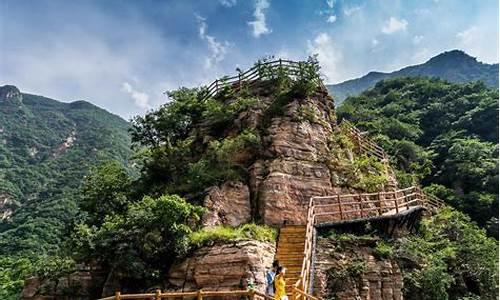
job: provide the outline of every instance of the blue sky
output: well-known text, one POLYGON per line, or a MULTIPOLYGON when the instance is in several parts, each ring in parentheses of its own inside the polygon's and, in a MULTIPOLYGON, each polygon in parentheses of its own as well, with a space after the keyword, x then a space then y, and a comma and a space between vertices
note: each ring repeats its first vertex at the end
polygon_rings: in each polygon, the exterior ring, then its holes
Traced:
POLYGON ((163 91, 185 86, 196 86, 208 83, 220 76, 235 74, 235 67, 248 68, 257 59, 267 55, 293 59, 304 59, 311 54, 317 54, 327 83, 334 83, 361 76, 372 70, 391 71, 413 64, 421 63, 440 52, 453 49, 461 49, 484 62, 498 62, 498 2, 494 0, 400 0, 375 0, 369 1, 343 0, 205 0, 201 1, 119 0, 76 0, 72 1, 52 0, 0 0, 0 84, 14 84, 23 91, 42 95, 64 101, 87 100, 127 119, 155 108, 167 101, 163 91))

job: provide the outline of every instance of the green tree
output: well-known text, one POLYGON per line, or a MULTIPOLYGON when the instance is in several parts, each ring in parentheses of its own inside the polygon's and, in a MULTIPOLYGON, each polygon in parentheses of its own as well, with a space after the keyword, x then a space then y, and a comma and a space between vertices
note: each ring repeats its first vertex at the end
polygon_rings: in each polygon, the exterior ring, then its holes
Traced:
POLYGON ((86 177, 82 188, 83 198, 81 204, 82 209, 88 214, 89 224, 98 226, 102 224, 106 215, 120 214, 124 213, 130 200, 131 179, 125 167, 118 162, 113 161, 91 169, 89 173, 86 177))
POLYGON ((105 265, 110 266, 114 271, 120 270, 130 278, 142 283, 158 280, 166 271, 175 258, 186 253, 189 243, 188 237, 201 215, 202 208, 187 203, 185 199, 175 195, 165 195, 157 198, 145 196, 141 201, 129 204, 126 211, 122 214, 107 215, 102 225, 98 227, 83 223, 77 224, 73 236, 73 244, 80 258, 87 259, 96 259, 105 265))

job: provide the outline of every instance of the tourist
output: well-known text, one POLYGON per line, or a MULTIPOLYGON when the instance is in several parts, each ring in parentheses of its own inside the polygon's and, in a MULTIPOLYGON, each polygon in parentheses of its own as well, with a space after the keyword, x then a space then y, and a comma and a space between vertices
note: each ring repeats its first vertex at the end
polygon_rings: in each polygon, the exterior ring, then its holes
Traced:
POLYGON ((266 290, 266 294, 272 297, 274 297, 274 281, 277 269, 279 266, 279 261, 277 260, 276 259, 273 263, 272 268, 266 272, 266 284, 267 282, 266 290))
POLYGON ((285 280, 285 268, 281 266, 280 265, 277 269, 275 278, 274 279, 275 294, 274 296, 275 300, 288 300, 288 299, 285 288, 286 285, 285 280))

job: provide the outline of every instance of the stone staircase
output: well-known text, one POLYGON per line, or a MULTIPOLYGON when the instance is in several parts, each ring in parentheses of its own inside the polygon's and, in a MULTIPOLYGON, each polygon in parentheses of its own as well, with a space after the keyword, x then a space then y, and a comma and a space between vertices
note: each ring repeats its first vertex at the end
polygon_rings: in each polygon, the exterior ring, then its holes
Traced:
POLYGON ((285 278, 286 280, 286 290, 288 295, 291 296, 292 292, 292 285, 298 281, 300 277, 304 256, 304 252, 306 233, 306 225, 286 225, 280 229, 276 255, 276 258, 279 262, 286 270, 285 278))

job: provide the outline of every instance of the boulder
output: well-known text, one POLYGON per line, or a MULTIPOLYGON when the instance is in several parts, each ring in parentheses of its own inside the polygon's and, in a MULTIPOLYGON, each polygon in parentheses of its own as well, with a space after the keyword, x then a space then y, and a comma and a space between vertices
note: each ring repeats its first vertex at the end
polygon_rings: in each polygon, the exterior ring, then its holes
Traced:
POLYGON ((251 240, 243 240, 230 243, 219 244, 203 247, 195 251, 187 258, 174 264, 169 271, 168 280, 171 286, 170 289, 177 291, 192 291, 200 289, 209 290, 225 290, 246 289, 249 281, 253 282, 257 290, 264 292, 265 288, 265 271, 271 267, 275 252, 275 245, 270 243, 251 240))

